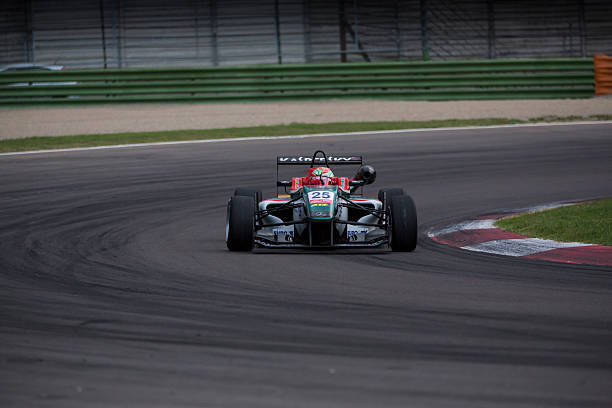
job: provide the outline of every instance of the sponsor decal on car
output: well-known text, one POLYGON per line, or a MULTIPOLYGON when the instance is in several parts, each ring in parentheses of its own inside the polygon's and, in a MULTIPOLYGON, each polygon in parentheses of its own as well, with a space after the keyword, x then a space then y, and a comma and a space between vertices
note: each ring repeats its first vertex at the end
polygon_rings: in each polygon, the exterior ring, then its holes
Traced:
POLYGON ((347 225, 347 239, 350 241, 364 241, 368 232, 369 231, 367 227, 356 226, 352 225, 347 225))
POLYGON ((279 226, 278 228, 274 228, 273 231, 275 241, 283 241, 292 242, 294 238, 294 231, 293 226, 279 226))
POLYGON ((322 203, 329 204, 333 203, 333 196, 332 192, 328 191, 310 191, 312 192, 308 192, 308 199, 311 204, 318 203, 322 203))
MULTIPOLYGON (((312 158, 305 156, 277 156, 277 164, 291 164, 312 163, 312 158)), ((361 163, 363 157, 359 156, 329 156, 327 159, 328 163, 361 163)), ((315 157, 315 163, 325 163, 325 159, 322 157, 315 157)))

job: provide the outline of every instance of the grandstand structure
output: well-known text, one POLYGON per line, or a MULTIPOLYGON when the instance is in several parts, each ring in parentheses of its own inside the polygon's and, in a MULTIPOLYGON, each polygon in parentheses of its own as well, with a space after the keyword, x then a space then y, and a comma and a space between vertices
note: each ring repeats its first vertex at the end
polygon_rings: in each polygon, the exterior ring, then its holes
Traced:
POLYGON ((0 66, 23 63, 64 65, 69 68, 193 67, 256 64, 288 64, 293 63, 497 59, 525 58, 590 57, 597 53, 612 53, 612 2, 608 0, 568 0, 546 1, 520 0, 176 0, 33 0, 9 1, 0 4, 0 66))

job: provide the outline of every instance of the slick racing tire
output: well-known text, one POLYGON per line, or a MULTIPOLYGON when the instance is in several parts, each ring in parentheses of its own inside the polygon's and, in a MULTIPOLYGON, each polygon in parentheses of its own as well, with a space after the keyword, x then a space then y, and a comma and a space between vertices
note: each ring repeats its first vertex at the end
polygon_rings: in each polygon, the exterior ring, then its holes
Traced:
POLYGON ((257 205, 262 199, 262 194, 261 190, 259 190, 252 188, 236 188, 234 192, 234 196, 247 196, 252 197, 255 201, 255 205, 257 205))
POLYGON ((392 251, 410 252, 416 249, 418 232, 416 208, 411 197, 407 195, 397 195, 391 197, 390 204, 388 208, 390 215, 390 229, 389 234, 390 244, 392 251))
POLYGON ((230 251, 251 251, 253 247, 254 223, 254 207, 255 205, 253 197, 247 196, 234 196, 228 201, 226 224, 226 240, 227 246, 230 251))
POLYGON ((402 188, 383 188, 385 189, 380 189, 378 193, 378 200, 382 202, 383 204, 383 208, 386 208, 390 202, 391 197, 398 195, 404 195, 404 192, 402 188))

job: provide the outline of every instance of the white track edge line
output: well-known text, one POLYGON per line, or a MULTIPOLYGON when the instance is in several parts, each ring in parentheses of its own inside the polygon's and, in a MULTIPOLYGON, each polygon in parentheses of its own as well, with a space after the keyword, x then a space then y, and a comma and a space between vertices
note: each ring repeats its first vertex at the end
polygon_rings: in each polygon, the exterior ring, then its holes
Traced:
POLYGON ((405 129, 372 131, 367 131, 336 133, 307 134, 299 135, 246 137, 214 139, 144 143, 113 145, 76 148, 55 149, 0 153, 0 156, 10 156, 49 153, 72 152, 126 148, 137 147, 145 147, 188 144, 217 143, 239 141, 250 141, 295 139, 321 137, 355 136, 366 135, 408 133, 413 133, 439 131, 473 130, 486 129, 533 127, 560 126, 587 125, 612 124, 612 121, 581 121, 577 122, 547 123, 519 124, 480 126, 454 127, 432 128, 405 129))
POLYGON ((467 220, 459 222, 455 224, 448 225, 442 228, 428 231, 427 235, 431 238, 456 232, 468 230, 491 229, 495 229, 494 224, 498 219, 485 219, 483 220, 467 220))

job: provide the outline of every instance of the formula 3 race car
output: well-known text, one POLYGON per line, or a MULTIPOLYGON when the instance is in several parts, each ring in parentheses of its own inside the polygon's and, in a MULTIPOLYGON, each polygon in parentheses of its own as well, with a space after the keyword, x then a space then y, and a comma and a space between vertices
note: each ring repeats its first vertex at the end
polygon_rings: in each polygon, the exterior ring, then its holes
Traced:
POLYGON ((364 164, 361 156, 327 156, 319 149, 311 156, 277 156, 277 197, 263 200, 260 190, 249 188, 237 188, 227 204, 226 233, 226 243, 230 251, 249 251, 256 247, 283 248, 319 248, 376 247, 387 245, 394 251, 414 251, 417 243, 417 217, 414 202, 401 188, 388 188, 379 190, 378 199, 362 197, 363 186, 375 182, 376 173, 373 167, 364 164), (299 166, 310 165, 307 177, 294 177, 289 181, 279 180, 279 166, 299 166), (337 166, 356 165, 360 166, 354 177, 335 177, 329 165, 337 166), (284 187, 284 194, 279 194, 279 187, 284 187))

